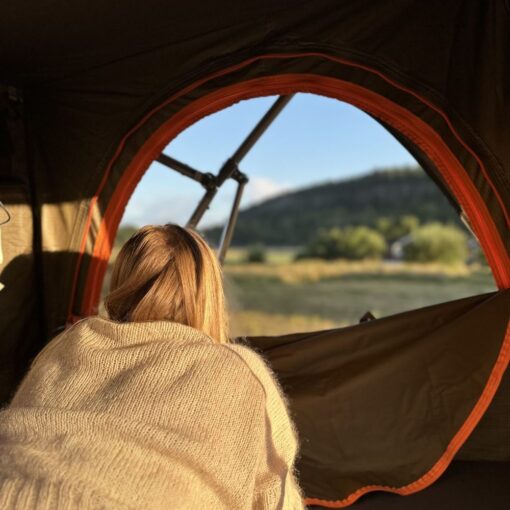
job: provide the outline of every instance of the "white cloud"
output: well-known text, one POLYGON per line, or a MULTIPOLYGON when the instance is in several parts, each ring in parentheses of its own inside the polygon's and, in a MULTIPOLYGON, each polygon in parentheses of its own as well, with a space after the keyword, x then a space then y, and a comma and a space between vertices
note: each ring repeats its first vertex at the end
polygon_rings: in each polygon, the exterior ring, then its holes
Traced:
MULTIPOLYGON (((122 224, 131 224, 138 226, 149 224, 161 224, 169 222, 173 222, 183 225, 188 221, 203 194, 203 190, 198 189, 196 194, 185 193, 178 194, 173 191, 166 193, 160 191, 156 194, 153 192, 135 193, 129 202, 122 220, 122 224)), ((291 188, 287 184, 279 183, 269 178, 263 177, 251 177, 245 188, 241 203, 241 209, 283 193, 291 188)), ((228 188, 219 192, 213 200, 210 209, 206 211, 199 226, 206 227, 224 223, 229 216, 234 198, 237 185, 229 181, 228 188)))
POLYGON ((287 184, 277 182, 272 179, 265 177, 251 177, 245 189, 243 200, 243 206, 254 204, 273 197, 289 190, 291 187, 287 184))
POLYGON ((194 204, 193 197, 171 193, 167 196, 148 194, 143 195, 139 194, 134 195, 127 206, 122 222, 124 224, 133 224, 139 226, 147 224, 161 224, 171 222, 182 224, 187 221, 193 210, 194 204))

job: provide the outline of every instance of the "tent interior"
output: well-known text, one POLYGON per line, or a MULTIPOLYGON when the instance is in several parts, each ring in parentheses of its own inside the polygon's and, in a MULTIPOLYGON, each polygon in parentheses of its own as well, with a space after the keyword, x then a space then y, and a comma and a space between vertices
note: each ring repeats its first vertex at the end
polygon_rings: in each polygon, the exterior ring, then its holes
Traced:
POLYGON ((510 357, 510 122, 510 8, 507 0, 431 2, 396 0, 392 2, 320 0, 312 3, 298 1, 194 2, 178 6, 155 0, 142 3, 90 2, 82 5, 43 0, 26 12, 17 1, 7 0, 0 21, 0 198, 10 217, 2 226, 3 258, 0 275, 0 380, 1 402, 7 402, 34 357, 51 338, 77 320, 97 312, 101 286, 120 219, 132 192, 149 165, 157 160, 203 184, 205 191, 188 224, 196 225, 219 188, 227 179, 235 179, 239 191, 218 252, 222 260, 230 242, 246 177, 239 169, 239 162, 274 117, 296 92, 309 92, 349 102, 375 118, 409 150, 451 202, 481 244, 499 290, 405 312, 347 327, 275 336, 248 336, 237 338, 266 356, 287 394, 302 443, 297 469, 309 507, 408 508, 507 508, 510 496, 506 479, 510 473, 510 377, 507 368, 510 357), (244 99, 272 95, 281 96, 259 125, 216 175, 202 173, 162 153, 170 141, 195 121, 244 99))

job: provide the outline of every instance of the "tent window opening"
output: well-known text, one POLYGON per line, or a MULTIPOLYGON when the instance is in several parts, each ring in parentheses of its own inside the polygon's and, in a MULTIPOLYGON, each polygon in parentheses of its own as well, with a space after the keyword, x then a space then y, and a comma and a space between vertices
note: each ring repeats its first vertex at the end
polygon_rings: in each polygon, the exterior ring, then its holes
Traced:
MULTIPOLYGON (((160 154, 152 168, 158 167, 159 176, 175 174, 174 190, 187 180, 193 193, 178 221, 200 230, 216 249, 224 269, 232 310, 234 334, 278 334, 325 329, 370 321, 403 311, 495 289, 491 274, 476 239, 464 225, 461 210, 433 163, 419 148, 388 125, 345 103, 311 94, 297 94, 244 101, 208 118, 209 126, 200 130, 201 120, 195 126, 198 134, 186 141, 187 130, 180 135, 180 145, 173 142, 160 154), (257 156, 272 139, 271 169, 276 178, 289 149, 282 141, 289 123, 297 124, 300 110, 312 109, 315 101, 319 111, 335 110, 340 143, 343 130, 350 129, 342 120, 342 113, 359 131, 366 125, 367 134, 352 151, 361 161, 364 151, 375 153, 373 160, 384 159, 384 143, 370 141, 373 132, 379 132, 385 143, 406 154, 406 165, 388 169, 389 164, 365 168, 363 175, 312 182, 246 206, 246 191, 261 181, 256 168, 257 156), (196 154, 204 150, 213 131, 216 145, 221 141, 221 116, 238 109, 237 116, 230 114, 244 131, 223 152, 223 163, 211 165, 196 154), (256 114, 243 116, 242 109, 260 101, 256 114), (213 211, 222 206, 223 220, 213 211), (206 222, 212 211, 215 221, 206 222), (280 143, 283 147, 280 151, 273 149, 280 143)), ((307 117, 310 127, 301 130, 291 151, 301 154, 311 149, 313 156, 307 160, 309 173, 315 176, 314 159, 320 165, 325 146, 318 143, 310 132, 316 125, 307 117)), ((128 207, 118 238, 120 243, 137 223, 149 222, 150 214, 136 217, 136 195, 143 192, 143 182, 128 207)), ((169 192, 166 215, 164 202, 156 206, 156 222, 176 221, 174 203, 180 201, 169 192)), ((337 167, 342 166, 348 148, 330 143, 331 159, 337 167)), ((103 295, 108 286, 108 273, 104 281, 103 295)), ((146 204, 156 205, 146 196, 146 204)), ((232 136, 228 128, 223 137, 232 136)))

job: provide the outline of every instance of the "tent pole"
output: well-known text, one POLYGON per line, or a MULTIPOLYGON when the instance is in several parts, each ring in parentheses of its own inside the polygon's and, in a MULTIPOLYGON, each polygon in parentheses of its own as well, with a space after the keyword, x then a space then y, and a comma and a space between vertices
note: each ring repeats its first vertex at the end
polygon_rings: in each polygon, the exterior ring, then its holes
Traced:
POLYGON ((190 166, 175 159, 163 153, 155 160, 157 161, 165 166, 177 171, 183 175, 196 181, 204 185, 208 183, 211 180, 215 179, 214 175, 210 173, 205 173, 195 169, 190 166))
POLYGON ((215 187, 207 190, 207 191, 196 208, 187 224, 188 227, 196 227, 196 226, 209 206, 217 191, 218 187, 222 185, 227 179, 233 175, 242 160, 253 147, 267 129, 290 101, 294 95, 290 95, 280 96, 273 104, 263 117, 245 139, 234 153, 224 164, 220 170, 216 179, 215 187))
POLYGON ((195 228, 198 223, 206 211, 209 207, 217 192, 217 187, 213 187, 215 188, 208 189, 194 211, 186 226, 189 228, 195 228))
POLYGON ((248 183, 248 177, 237 169, 232 176, 238 183, 238 185, 234 201, 232 205, 230 216, 223 229, 218 252, 218 258, 221 265, 223 266, 227 251, 230 245, 237 219, 241 200, 245 185, 248 183))
MULTIPOLYGON (((242 143, 232 156, 230 159, 230 164, 240 165, 240 163, 257 142, 264 133, 277 117, 290 101, 294 94, 289 95, 280 96, 273 104, 263 117, 242 143)), ((229 177, 223 177, 222 175, 223 167, 218 176, 219 180, 219 186, 229 177)), ((229 166, 229 160, 224 164, 224 168, 229 166)), ((225 175, 227 172, 225 169, 225 175)))

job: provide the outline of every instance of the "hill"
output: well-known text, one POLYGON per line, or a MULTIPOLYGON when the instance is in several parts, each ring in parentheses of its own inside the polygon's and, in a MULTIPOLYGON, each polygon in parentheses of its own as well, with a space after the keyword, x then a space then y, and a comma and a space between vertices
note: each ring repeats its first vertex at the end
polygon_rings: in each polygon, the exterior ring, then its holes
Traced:
MULTIPOLYGON (((405 167, 405 168, 381 170, 359 177, 340 181, 329 181, 310 187, 304 188, 280 195, 253 206, 240 210, 232 243, 233 246, 244 246, 257 242, 272 246, 294 246, 306 244, 313 238, 320 227, 359 225, 375 226, 377 219, 382 217, 395 218, 405 215, 415 215, 421 222, 438 221, 445 223, 461 224, 453 207, 431 179, 418 167, 405 167)), ((223 225, 201 230, 209 242, 216 245, 219 241, 223 225)))

